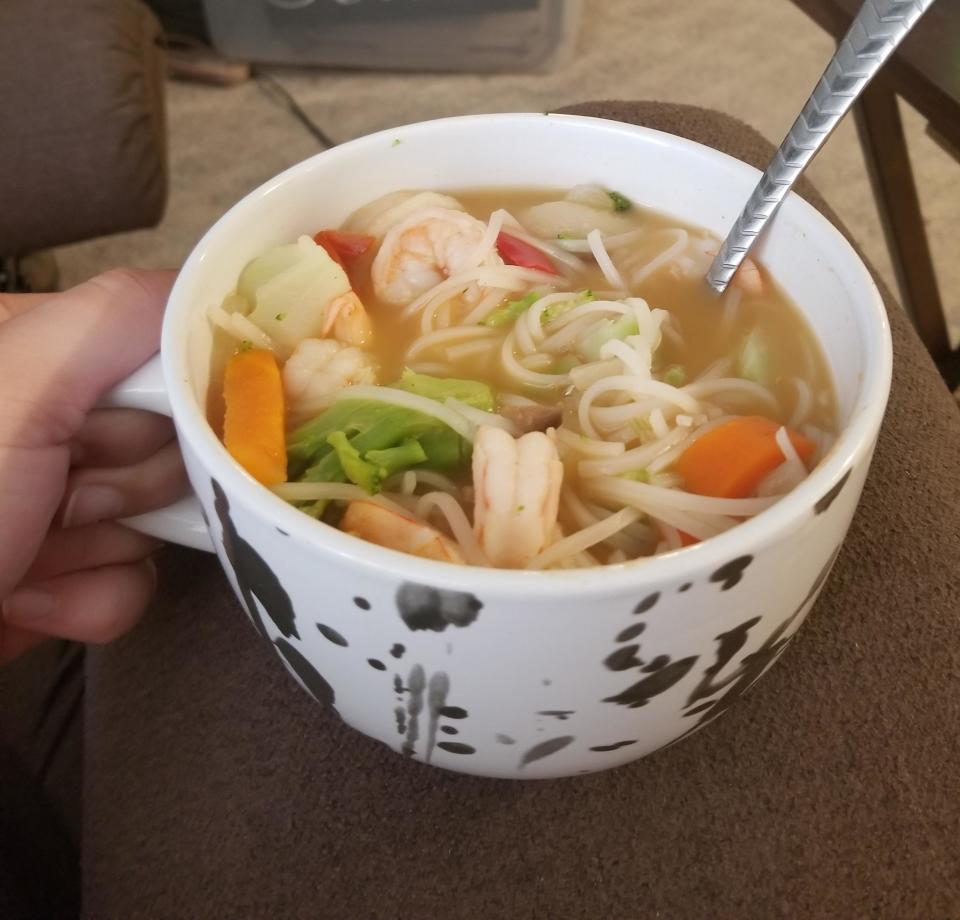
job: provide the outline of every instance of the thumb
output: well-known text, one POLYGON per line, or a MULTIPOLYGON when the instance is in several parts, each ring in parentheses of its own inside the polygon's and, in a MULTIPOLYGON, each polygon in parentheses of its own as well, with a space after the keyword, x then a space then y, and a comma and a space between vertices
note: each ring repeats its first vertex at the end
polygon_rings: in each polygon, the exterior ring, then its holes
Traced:
POLYGON ((101 395, 145 362, 158 348, 163 309, 175 274, 171 272, 138 272, 119 270, 99 276, 60 295, 56 295, 0 325, 0 501, 0 597, 6 596, 23 575, 40 546, 60 502, 69 466, 69 442, 101 395))

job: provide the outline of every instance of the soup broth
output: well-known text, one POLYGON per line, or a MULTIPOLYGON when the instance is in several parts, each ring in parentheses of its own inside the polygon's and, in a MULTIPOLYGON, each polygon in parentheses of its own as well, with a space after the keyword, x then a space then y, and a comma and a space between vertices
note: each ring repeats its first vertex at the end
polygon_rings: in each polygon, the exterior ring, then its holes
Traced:
MULTIPOLYGON (((360 210, 339 230, 272 251, 246 268, 235 293, 211 316, 219 328, 211 379, 225 379, 226 407, 220 387, 211 387, 210 418, 238 460, 242 454, 230 442, 230 363, 253 362, 247 352, 272 352, 282 409, 271 434, 275 454, 278 429, 288 439, 283 459, 257 478, 325 523, 386 546, 449 562, 546 569, 623 563, 709 538, 762 510, 799 482, 829 447, 836 429, 836 400, 825 358, 805 319, 763 267, 747 261, 722 299, 710 291, 703 278, 719 243, 709 233, 637 206, 611 190, 590 186, 572 190, 485 188, 436 193, 397 193, 360 210), (375 432, 390 425, 405 432, 392 440, 375 432), (296 314, 312 296, 312 318, 296 314), (298 337, 284 323, 297 323, 309 333, 298 337), (327 270, 333 281, 313 281, 327 270)), ((244 444, 250 433, 234 424, 235 438, 244 444)))

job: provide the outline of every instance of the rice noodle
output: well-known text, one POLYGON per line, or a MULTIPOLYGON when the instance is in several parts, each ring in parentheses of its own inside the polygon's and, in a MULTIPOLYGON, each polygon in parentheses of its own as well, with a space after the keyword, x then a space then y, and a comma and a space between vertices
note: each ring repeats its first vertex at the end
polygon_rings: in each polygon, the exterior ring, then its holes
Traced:
POLYGON ((483 552, 462 507, 453 496, 445 492, 434 491, 421 496, 416 506, 416 514, 426 521, 431 509, 436 508, 444 517, 454 538, 463 552, 465 559, 470 565, 489 566, 489 561, 483 552))
POLYGON ((513 436, 517 436, 517 428, 509 419, 494 412, 489 412, 469 405, 455 398, 450 397, 445 400, 445 405, 461 415, 467 421, 476 427, 485 426, 500 428, 508 432, 513 436))
POLYGON ((502 288, 492 288, 464 318, 461 322, 461 325, 468 326, 483 322, 503 300, 506 294, 506 290, 502 288))
POLYGON ((807 473, 807 469, 796 450, 785 427, 781 426, 777 431, 775 437, 777 443, 785 459, 785 463, 792 469, 799 478, 805 477, 807 473))
POLYGON ((459 273, 446 279, 420 295, 404 308, 401 314, 401 319, 407 319, 417 314, 430 304, 444 301, 463 292, 475 284, 486 287, 497 287, 512 291, 521 290, 531 283, 542 283, 554 277, 543 272, 520 267, 503 265, 491 267, 483 266, 459 273))
POLYGON ((531 326, 531 334, 536 335, 537 331, 544 327, 551 333, 586 315, 598 313, 614 313, 622 315, 631 312, 631 308, 623 303, 611 300, 603 300, 599 299, 588 301, 562 313, 546 324, 543 321, 543 314, 548 307, 554 303, 577 298, 577 294, 569 293, 565 295, 551 295, 549 299, 545 297, 535 302, 525 315, 526 321, 531 326))
POLYGON ((219 305, 213 305, 208 308, 207 314, 210 321, 233 337, 241 341, 249 341, 255 346, 266 349, 274 350, 274 344, 271 338, 249 319, 241 313, 237 312, 228 313, 219 305))
POLYGON ((675 242, 670 245, 642 267, 631 274, 631 280, 634 288, 660 268, 682 252, 688 246, 689 235, 685 229, 677 228, 672 231, 676 236, 675 242))
MULTIPOLYGON (((733 518, 719 515, 699 515, 658 503, 633 500, 627 504, 642 511, 659 524, 675 528, 699 540, 703 540, 715 536, 736 525, 738 521, 733 518)), ((623 504, 618 501, 618 506, 623 504)))
POLYGON ((642 378, 650 378, 650 358, 649 349, 642 343, 647 354, 643 355, 624 341, 612 339, 601 346, 600 353, 602 359, 616 358, 622 362, 626 372, 630 373, 642 378))
MULTIPOLYGON (((651 530, 638 516, 637 521, 606 537, 602 542, 614 547, 631 556, 643 555, 651 546, 651 530)), ((572 490, 566 490, 561 497, 562 508, 580 528, 586 528, 606 519, 616 512, 583 502, 572 490)))
POLYGON ((465 260, 463 268, 468 269, 483 264, 492 253, 496 254, 495 245, 507 212, 501 209, 492 212, 489 218, 484 235, 473 253, 465 260))
POLYGON ((688 392, 658 381, 619 375, 615 375, 597 381, 589 386, 582 396, 578 408, 578 416, 581 428, 592 437, 598 437, 598 433, 590 418, 590 410, 594 400, 605 393, 619 391, 633 395, 659 397, 692 414, 700 412, 700 404, 688 392))
POLYGON ((797 401, 793 412, 787 424, 791 428, 798 429, 801 423, 805 421, 810 412, 813 402, 813 397, 811 388, 807 382, 799 377, 792 377, 791 381, 797 393, 797 401))
POLYGON ((395 388, 367 385, 359 385, 340 389, 335 395, 335 402, 352 399, 367 399, 411 409, 436 418, 472 443, 474 435, 474 426, 459 413, 436 401, 419 395, 395 388))
POLYGON ((624 454, 625 448, 622 442, 611 442, 589 438, 585 435, 579 434, 562 425, 554 431, 557 442, 569 450, 590 457, 600 457, 605 458, 618 457, 624 454))
MULTIPOLYGON (((436 326, 442 329, 446 329, 450 327, 452 323, 452 301, 448 300, 435 312, 436 326)), ((425 311, 423 316, 428 318, 429 314, 425 311)))
POLYGON ((327 500, 342 501, 365 500, 381 505, 398 513, 406 513, 400 504, 392 500, 383 492, 372 496, 358 486, 350 483, 318 482, 288 482, 272 486, 271 490, 281 498, 289 502, 302 501, 318 501, 327 500))
POLYGON ((660 439, 666 438, 670 431, 661 408, 656 408, 649 414, 649 421, 652 429, 656 437, 660 439))
POLYGON ((750 396, 762 402, 775 416, 780 414, 778 401, 772 393, 764 387, 752 381, 739 378, 728 377, 708 380, 697 380, 685 387, 684 391, 692 396, 699 397, 708 397, 723 393, 734 393, 750 396))
POLYGON ((673 464, 695 439, 691 437, 686 437, 667 450, 661 453, 648 464, 647 471, 651 476, 659 473, 673 464))
POLYGON ((588 233, 587 238, 591 251, 606 279, 614 288, 626 288, 626 285, 620 273, 612 261, 605 247, 601 233, 597 228, 588 233))
POLYGON ((418 469, 410 472, 415 473, 417 484, 422 483, 431 487, 435 490, 439 490, 447 492, 451 494, 457 494, 458 488, 455 483, 448 477, 435 471, 418 469))
POLYGON ((734 325, 739 315, 739 308, 743 293, 742 289, 738 286, 733 285, 729 285, 724 294, 722 300, 722 314, 720 322, 720 331, 722 336, 727 336, 734 325))
POLYGON ((683 488, 684 483, 683 478, 675 473, 658 472, 650 475, 649 484, 662 488, 671 489, 683 488))
POLYGON ((508 212, 504 212, 506 216, 504 222, 510 235, 522 241, 547 254, 566 267, 576 272, 582 272, 585 267, 583 261, 566 251, 562 245, 555 245, 539 237, 534 236, 525 231, 521 224, 508 212))
POLYGON ((407 470, 402 473, 401 479, 400 492, 405 495, 410 495, 415 492, 417 484, 417 475, 415 471, 411 470, 407 470))
MULTIPOLYGON (((470 343, 470 342, 449 347, 444 350, 444 355, 448 361, 454 362, 479 355, 491 350, 499 346, 499 341, 494 338, 490 338, 470 343)), ((446 374, 450 369, 446 368, 446 374)))
POLYGON ((622 473, 645 468, 656 458, 673 447, 686 441, 689 434, 682 429, 674 428, 663 439, 626 451, 621 450, 617 456, 610 458, 583 460, 578 465, 578 473, 583 479, 599 476, 617 475, 622 473))
POLYGON ((641 513, 632 508, 624 508, 609 517, 564 538, 548 547, 530 561, 526 568, 535 570, 546 568, 567 556, 581 552, 605 540, 639 519, 641 513))
POLYGON ((636 438, 639 431, 633 426, 637 421, 647 421, 649 415, 654 409, 659 408, 666 413, 672 413, 677 409, 659 398, 644 398, 631 400, 627 397, 620 397, 623 401, 606 406, 592 406, 591 417, 595 425, 606 432, 608 437, 612 436, 613 431, 620 431, 627 425, 628 440, 636 438))
POLYGON ((530 355, 538 350, 538 343, 543 337, 542 333, 538 328, 535 332, 531 331, 530 323, 524 321, 525 317, 521 316, 518 321, 514 323, 513 330, 513 334, 516 345, 519 351, 523 355, 530 355))
POLYGON ((438 345, 445 344, 459 339, 494 338, 500 334, 498 330, 482 326, 456 326, 449 329, 440 329, 418 338, 410 345, 404 358, 405 362, 409 362, 425 351, 438 345))
POLYGON ((501 350, 501 360, 505 371, 513 378, 529 386, 541 389, 554 389, 566 386, 570 381, 569 374, 544 374, 529 370, 521 365, 514 355, 513 350, 515 341, 514 330, 505 338, 501 350))
POLYGON ((584 390, 599 379, 618 373, 620 368, 619 359, 611 359, 592 362, 572 368, 569 373, 573 385, 579 390, 584 390))
POLYGON ((539 347, 541 350, 555 355, 573 348, 575 344, 591 334, 593 330, 606 321, 587 315, 579 317, 577 321, 571 322, 542 342, 539 347))
POLYGON ((666 489, 634 481, 612 477, 608 479, 591 480, 590 485, 591 493, 599 497, 603 497, 642 508, 648 504, 704 515, 718 515, 736 517, 749 517, 759 513, 775 503, 775 497, 733 499, 698 495, 678 490, 666 489))
POLYGON ((681 548, 683 546, 678 529, 661 521, 661 530, 664 536, 664 540, 666 545, 666 550, 669 551, 681 548))

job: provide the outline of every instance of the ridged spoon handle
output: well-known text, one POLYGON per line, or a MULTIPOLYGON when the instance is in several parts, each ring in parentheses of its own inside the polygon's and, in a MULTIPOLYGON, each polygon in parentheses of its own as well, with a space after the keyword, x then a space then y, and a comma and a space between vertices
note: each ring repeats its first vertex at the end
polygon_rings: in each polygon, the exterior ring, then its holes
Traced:
POLYGON ((850 27, 810 97, 768 166, 708 270, 707 283, 718 293, 723 293, 738 267, 797 179, 870 81, 934 0, 866 0, 850 27))

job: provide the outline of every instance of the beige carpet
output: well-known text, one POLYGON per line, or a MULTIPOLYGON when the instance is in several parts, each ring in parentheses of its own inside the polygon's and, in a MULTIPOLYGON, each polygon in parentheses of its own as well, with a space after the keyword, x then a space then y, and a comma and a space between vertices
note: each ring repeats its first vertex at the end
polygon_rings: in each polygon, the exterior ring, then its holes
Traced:
MULTIPOLYGON (((698 104, 736 114, 775 141, 782 137, 832 54, 832 40, 786 0, 583 0, 580 29, 561 63, 545 74, 463 75, 392 74, 357 71, 272 71, 316 122, 338 142, 375 130, 438 116, 477 112, 542 110, 593 98, 651 99, 698 104)), ((252 83, 228 90, 174 83, 169 84, 171 194, 166 217, 160 227, 77 245, 59 252, 65 285, 116 264, 155 266, 179 264, 208 225, 241 196, 283 168, 317 151, 319 145, 303 127, 252 83)), ((924 121, 909 109, 903 110, 930 237, 954 336, 960 338, 960 263, 952 256, 960 230, 960 197, 956 192, 959 165, 924 135, 924 121)), ((868 256, 891 283, 892 272, 852 120, 843 124, 810 169, 812 178, 862 244, 868 256)))

